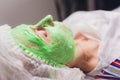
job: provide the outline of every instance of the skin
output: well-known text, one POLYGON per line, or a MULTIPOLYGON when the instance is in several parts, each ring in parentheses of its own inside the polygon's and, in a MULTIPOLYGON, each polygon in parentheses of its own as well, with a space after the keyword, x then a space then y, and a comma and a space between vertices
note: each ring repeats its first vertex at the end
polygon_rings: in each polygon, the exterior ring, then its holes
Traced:
MULTIPOLYGON (((99 41, 95 40, 94 40, 83 35, 82 33, 78 32, 75 36, 74 38, 75 42, 75 47, 77 51, 77 56, 74 60, 69 63, 65 64, 70 67, 75 67, 80 68, 83 72, 87 73, 93 70, 96 66, 98 62, 98 58, 97 54, 98 56, 99 41)), ((35 30, 35 33, 41 37, 45 38, 44 39, 44 41, 49 42, 49 40, 47 36, 46 38, 47 32, 44 30, 35 30)))
POLYGON ((98 56, 99 41, 95 40, 94 40, 83 35, 82 33, 78 32, 74 38, 75 42, 76 42, 75 47, 77 51, 77 58, 71 62, 69 63, 68 64, 69 67, 75 67, 79 68, 86 73, 87 73, 93 70, 96 66, 98 62, 98 58, 97 54, 98 56))

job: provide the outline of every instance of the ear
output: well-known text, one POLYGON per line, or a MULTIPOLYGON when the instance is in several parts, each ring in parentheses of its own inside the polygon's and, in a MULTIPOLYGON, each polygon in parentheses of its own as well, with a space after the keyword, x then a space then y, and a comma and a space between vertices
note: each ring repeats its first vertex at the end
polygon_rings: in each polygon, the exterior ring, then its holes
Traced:
POLYGON ((78 39, 83 40, 88 40, 89 38, 84 35, 80 32, 79 32, 75 35, 74 39, 77 40, 78 39))

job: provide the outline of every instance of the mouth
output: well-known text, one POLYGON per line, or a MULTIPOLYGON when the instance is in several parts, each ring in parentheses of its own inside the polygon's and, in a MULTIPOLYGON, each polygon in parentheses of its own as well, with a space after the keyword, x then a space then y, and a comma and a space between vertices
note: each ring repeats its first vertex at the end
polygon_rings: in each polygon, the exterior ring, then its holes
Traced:
POLYGON ((49 33, 45 28, 40 26, 41 27, 37 27, 34 31, 39 37, 43 39, 43 41, 44 41, 48 44, 50 44, 50 37, 49 33))

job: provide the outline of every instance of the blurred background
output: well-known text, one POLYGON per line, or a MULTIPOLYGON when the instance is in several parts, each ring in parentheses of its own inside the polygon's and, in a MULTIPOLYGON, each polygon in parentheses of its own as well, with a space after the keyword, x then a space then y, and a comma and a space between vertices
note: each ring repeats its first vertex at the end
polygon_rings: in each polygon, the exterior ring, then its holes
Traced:
POLYGON ((84 11, 101 10, 112 10, 120 6, 120 0, 0 0, 0 25, 7 24, 13 26, 13 27, 22 23, 27 24, 34 24, 36 23, 44 17, 49 14, 53 15, 53 16, 55 20, 59 20, 61 21, 63 20, 67 17, 72 13, 76 11, 84 11))

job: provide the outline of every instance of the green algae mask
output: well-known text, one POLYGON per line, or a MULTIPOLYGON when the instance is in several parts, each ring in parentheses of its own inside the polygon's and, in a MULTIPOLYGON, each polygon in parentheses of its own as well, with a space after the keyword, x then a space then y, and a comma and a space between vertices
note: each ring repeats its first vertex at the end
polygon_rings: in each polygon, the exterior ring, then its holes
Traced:
POLYGON ((41 21, 34 25, 28 25, 24 24, 17 26, 16 27, 12 29, 11 33, 17 43, 20 47, 20 48, 24 50, 27 54, 36 58, 39 58, 43 60, 47 63, 52 64, 50 65, 60 66, 64 65, 68 63, 74 59, 75 55, 74 44, 73 35, 70 29, 65 25, 61 22, 55 21, 53 21, 53 19, 51 15, 49 15, 47 16, 41 20, 41 21), (34 32, 38 29, 42 29, 46 31, 47 32, 46 37, 48 37, 48 41, 44 40, 45 39, 34 32))

